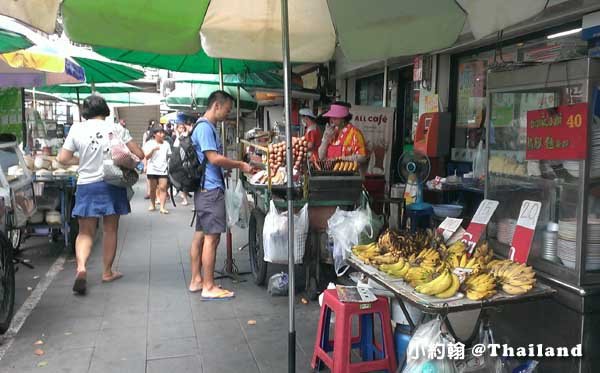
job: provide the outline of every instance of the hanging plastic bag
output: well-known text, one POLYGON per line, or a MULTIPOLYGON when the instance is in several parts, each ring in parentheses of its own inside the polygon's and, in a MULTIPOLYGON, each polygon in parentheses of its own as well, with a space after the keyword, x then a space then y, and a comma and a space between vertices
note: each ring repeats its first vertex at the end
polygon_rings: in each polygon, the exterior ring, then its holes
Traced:
POLYGON ((411 338, 407 348, 406 357, 407 355, 406 365, 402 373, 420 373, 425 372, 448 373, 457 373, 454 362, 447 356, 450 349, 450 344, 454 343, 453 339, 443 331, 443 320, 439 317, 418 327, 411 338))
POLYGON ((358 244, 362 233, 366 232, 367 236, 372 237, 373 235, 370 219, 366 210, 362 209, 351 211, 343 211, 338 208, 328 221, 328 228, 327 232, 333 243, 331 250, 334 261, 334 267, 338 277, 346 273, 349 268, 346 262, 352 247, 358 244))
MULTIPOLYGON (((288 264, 288 231, 287 212, 279 213, 271 200, 269 212, 265 218, 263 229, 263 236, 264 258, 265 261, 277 264, 288 264)), ((295 264, 301 264, 303 260, 308 232, 309 225, 308 222, 308 204, 306 204, 294 218, 294 260, 295 264)))
POLYGON ((130 151, 126 144, 123 143, 119 137, 118 137, 111 132, 109 134, 109 145, 110 149, 111 157, 115 165, 124 168, 134 170, 140 161, 140 159, 130 151))
MULTIPOLYGON (((230 183, 225 192, 225 201, 226 209, 227 223, 228 227, 232 227, 238 222, 240 214, 241 200, 242 196, 238 193, 237 188, 233 187, 230 183)), ((238 184, 242 184, 239 181, 238 184)))
POLYGON ((360 235, 358 244, 362 245, 371 243, 377 241, 380 233, 385 223, 385 218, 381 215, 374 214, 371 209, 369 204, 367 204, 365 210, 369 223, 365 228, 360 235))
POLYGON ((250 204, 248 198, 246 191, 243 186, 242 182, 239 179, 236 188, 236 193, 240 198, 240 205, 239 216, 238 220, 236 224, 239 227, 243 229, 248 228, 251 212, 250 204))
POLYGON ((489 326, 485 326, 480 323, 479 335, 477 343, 486 347, 486 354, 475 356, 473 355, 471 349, 467 349, 464 360, 457 360, 456 363, 458 373, 510 373, 512 372, 501 358, 497 356, 491 356, 489 352, 491 348, 487 348, 488 345, 496 343, 494 339, 493 334, 489 326))

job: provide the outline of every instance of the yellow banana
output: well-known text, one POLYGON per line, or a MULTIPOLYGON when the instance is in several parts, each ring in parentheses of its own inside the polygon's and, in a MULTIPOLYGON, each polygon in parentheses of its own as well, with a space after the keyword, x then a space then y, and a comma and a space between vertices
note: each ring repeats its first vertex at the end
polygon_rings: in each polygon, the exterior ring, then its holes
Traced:
POLYGON ((415 290, 420 293, 428 295, 433 295, 444 291, 448 289, 452 283, 452 278, 448 270, 444 270, 440 275, 431 281, 416 287, 415 290))
POLYGON ((460 281, 457 275, 456 275, 452 273, 451 275, 452 279, 452 282, 449 288, 442 292, 435 294, 436 298, 446 299, 451 297, 455 295, 457 292, 460 286, 460 281))

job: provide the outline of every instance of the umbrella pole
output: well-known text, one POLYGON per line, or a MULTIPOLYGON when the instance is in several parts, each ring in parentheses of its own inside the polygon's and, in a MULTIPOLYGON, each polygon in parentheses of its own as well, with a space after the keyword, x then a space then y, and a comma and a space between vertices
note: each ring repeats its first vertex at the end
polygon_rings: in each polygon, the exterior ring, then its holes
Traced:
POLYGON ((77 103, 79 119, 79 122, 81 122, 82 117, 81 113, 80 96, 79 88, 77 87, 76 89, 77 103))
POLYGON ((288 0, 281 0, 282 43, 284 79, 285 127, 286 139, 287 183, 288 219, 288 268, 289 288, 288 292, 289 314, 288 357, 288 372, 295 373, 296 361, 295 303, 294 240, 294 222, 293 199, 293 171, 292 144, 290 100, 291 92, 291 70, 289 40, 288 15, 288 0))
POLYGON ((224 85, 223 70, 222 59, 220 58, 218 59, 219 77, 219 89, 222 90, 224 89, 224 85))

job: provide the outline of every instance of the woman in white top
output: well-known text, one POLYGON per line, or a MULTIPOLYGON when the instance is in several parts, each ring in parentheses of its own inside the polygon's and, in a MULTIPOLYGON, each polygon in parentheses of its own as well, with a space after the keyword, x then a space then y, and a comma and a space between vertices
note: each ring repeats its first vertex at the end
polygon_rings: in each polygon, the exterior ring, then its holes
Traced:
POLYGON ((149 195, 151 204, 148 211, 156 211, 156 199, 157 193, 160 204, 160 214, 169 214, 165 207, 167 195, 168 179, 168 160, 171 153, 171 148, 169 144, 165 139, 166 133, 162 127, 157 127, 153 129, 153 138, 144 144, 143 149, 147 163, 147 175, 150 185, 149 195))
POLYGON ((79 153, 79 162, 78 177, 75 206, 71 215, 78 218, 79 226, 79 232, 76 241, 77 274, 73 289, 78 294, 86 294, 86 263, 90 255, 98 221, 101 217, 103 221, 103 236, 104 266, 102 278, 103 282, 109 282, 121 278, 122 274, 112 269, 117 247, 118 226, 120 215, 127 215, 130 211, 126 189, 114 186, 104 182, 103 162, 106 154, 109 150, 109 139, 111 135, 122 140, 131 152, 143 159, 143 153, 140 147, 132 141, 131 136, 118 124, 105 121, 106 117, 110 115, 110 111, 104 99, 100 96, 95 94, 86 98, 83 103, 82 115, 87 121, 74 124, 71 128, 59 155, 56 159, 63 164, 70 164, 75 162, 74 153, 79 153))

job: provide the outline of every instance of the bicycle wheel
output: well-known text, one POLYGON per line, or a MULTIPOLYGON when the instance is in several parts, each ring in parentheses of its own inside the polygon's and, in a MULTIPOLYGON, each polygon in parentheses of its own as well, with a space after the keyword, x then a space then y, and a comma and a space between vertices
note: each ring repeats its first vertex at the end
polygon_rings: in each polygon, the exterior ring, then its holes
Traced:
POLYGON ((13 250, 12 246, 4 234, 0 234, 0 333, 4 333, 9 327, 13 316, 15 297, 15 275, 13 257, 13 250))

